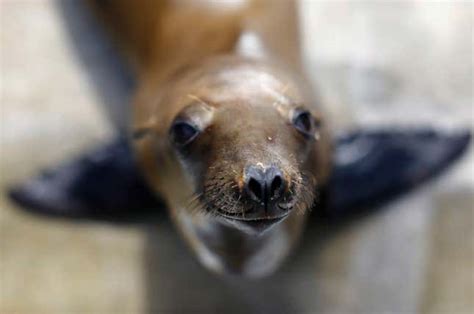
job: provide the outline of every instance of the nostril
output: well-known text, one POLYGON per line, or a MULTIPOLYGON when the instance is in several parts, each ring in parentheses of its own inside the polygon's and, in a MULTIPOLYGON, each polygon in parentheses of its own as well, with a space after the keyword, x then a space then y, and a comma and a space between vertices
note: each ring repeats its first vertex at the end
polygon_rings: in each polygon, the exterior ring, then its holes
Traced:
POLYGON ((245 190, 248 197, 263 206, 271 205, 276 201, 283 197, 285 186, 286 188, 286 183, 281 171, 276 166, 271 166, 266 168, 248 167, 246 170, 246 179, 245 190))
POLYGON ((283 188, 283 181, 281 177, 282 176, 276 175, 271 183, 270 192, 271 197, 274 198, 280 196, 281 191, 283 188))
POLYGON ((261 200, 263 197, 262 188, 261 184, 256 180, 257 179, 251 178, 248 183, 248 189, 253 195, 256 199, 257 200, 261 200))

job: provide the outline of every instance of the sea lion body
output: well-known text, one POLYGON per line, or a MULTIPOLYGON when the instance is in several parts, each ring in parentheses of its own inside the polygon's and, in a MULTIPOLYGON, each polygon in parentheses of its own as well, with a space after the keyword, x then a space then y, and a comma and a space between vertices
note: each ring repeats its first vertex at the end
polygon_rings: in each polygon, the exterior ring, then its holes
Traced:
POLYGON ((209 269, 218 273, 262 276, 270 273, 278 267, 294 246, 304 226, 306 214, 316 200, 316 190, 324 185, 330 172, 331 147, 327 131, 321 121, 321 112, 303 74, 299 50, 295 2, 289 1, 256 1, 234 5, 228 3, 184 1, 120 1, 92 3, 111 30, 135 69, 138 84, 133 104, 133 118, 130 123, 137 160, 150 185, 165 201, 175 224, 200 261, 209 269), (302 105, 309 113, 300 114, 299 131, 293 125, 302 105), (183 136, 193 139, 183 144, 183 136))

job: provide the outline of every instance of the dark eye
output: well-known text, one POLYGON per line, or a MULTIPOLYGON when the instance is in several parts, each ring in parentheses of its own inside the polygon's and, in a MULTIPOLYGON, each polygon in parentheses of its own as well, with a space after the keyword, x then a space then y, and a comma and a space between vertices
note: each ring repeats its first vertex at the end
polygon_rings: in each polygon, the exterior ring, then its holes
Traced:
POLYGON ((293 124, 296 129, 300 132, 307 136, 313 136, 314 134, 314 120, 312 116, 308 111, 298 110, 297 110, 294 115, 293 120, 293 124))
POLYGON ((170 132, 172 140, 175 144, 182 146, 186 145, 190 143, 196 138, 199 133, 198 129, 189 123, 182 121, 178 121, 180 122, 175 122, 171 128, 170 132))

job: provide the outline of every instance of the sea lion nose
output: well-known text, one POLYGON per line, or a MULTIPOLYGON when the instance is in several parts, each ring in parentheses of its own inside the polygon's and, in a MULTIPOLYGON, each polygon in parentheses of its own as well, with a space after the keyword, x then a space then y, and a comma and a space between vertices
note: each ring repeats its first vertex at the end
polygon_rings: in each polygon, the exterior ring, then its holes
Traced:
POLYGON ((245 189, 251 199, 259 203, 267 209, 268 204, 278 200, 282 197, 286 184, 282 173, 276 166, 271 166, 266 168, 251 166, 246 169, 246 176, 245 189))

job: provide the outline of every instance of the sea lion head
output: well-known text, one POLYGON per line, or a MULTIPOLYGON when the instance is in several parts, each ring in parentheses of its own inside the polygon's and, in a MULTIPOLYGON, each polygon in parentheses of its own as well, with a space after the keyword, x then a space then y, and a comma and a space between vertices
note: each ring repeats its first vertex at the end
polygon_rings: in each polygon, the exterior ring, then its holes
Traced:
POLYGON ((283 71, 276 70, 273 66, 250 60, 224 58, 210 61, 178 71, 161 92, 153 113, 155 136, 148 146, 150 154, 149 162, 155 163, 155 170, 146 169, 156 173, 155 185, 165 198, 193 213, 210 215, 226 224, 248 232, 262 232, 294 213, 301 214, 310 209, 315 199, 318 187, 324 179, 327 164, 324 158, 325 133, 320 116, 315 110, 314 104, 309 104, 294 79, 283 71))

